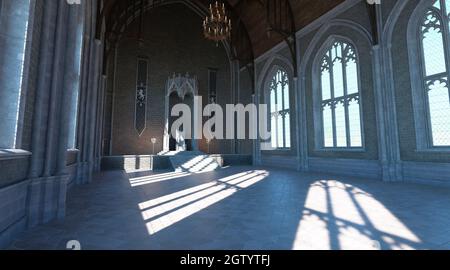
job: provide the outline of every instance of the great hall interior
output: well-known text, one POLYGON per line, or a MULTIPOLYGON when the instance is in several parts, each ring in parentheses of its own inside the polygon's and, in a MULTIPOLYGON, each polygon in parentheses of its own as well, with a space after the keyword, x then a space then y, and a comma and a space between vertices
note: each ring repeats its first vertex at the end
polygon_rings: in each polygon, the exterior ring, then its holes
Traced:
POLYGON ((450 0, 60 0, 0 0, 0 250, 64 250, 74 245, 85 250, 438 250, 450 247, 450 0), (245 127, 227 120, 223 127, 203 125, 221 116, 230 105, 235 108, 246 108, 243 113, 232 112, 236 121, 245 127), (193 109, 186 119, 193 119, 194 125, 176 128, 178 107, 193 109), (199 106, 201 112, 207 108, 224 108, 224 112, 197 115, 199 106), (264 130, 266 126, 269 137, 260 136, 264 130), (206 130, 216 135, 208 138, 206 130))

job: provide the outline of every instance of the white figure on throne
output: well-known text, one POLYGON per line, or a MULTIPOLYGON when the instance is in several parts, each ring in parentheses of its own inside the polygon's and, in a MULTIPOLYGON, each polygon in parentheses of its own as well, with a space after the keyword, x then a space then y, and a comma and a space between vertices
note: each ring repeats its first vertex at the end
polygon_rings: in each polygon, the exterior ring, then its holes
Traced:
POLYGON ((183 134, 184 133, 178 130, 176 132, 176 149, 178 152, 183 151, 187 151, 186 142, 183 134))

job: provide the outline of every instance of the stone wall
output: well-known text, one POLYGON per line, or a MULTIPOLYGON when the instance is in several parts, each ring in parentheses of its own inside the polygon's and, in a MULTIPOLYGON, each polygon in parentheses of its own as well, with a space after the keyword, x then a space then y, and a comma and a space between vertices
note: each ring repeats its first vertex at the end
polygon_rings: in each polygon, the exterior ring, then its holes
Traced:
POLYGON ((101 54, 93 52, 95 47, 101 48, 101 41, 95 41, 92 31, 95 20, 96 0, 80 5, 68 5, 66 1, 34 0, 26 1, 2 1, 2 8, 0 16, 1 31, 8 31, 15 28, 2 26, 14 24, 18 22, 27 24, 25 48, 23 52, 17 52, 15 47, 10 45, 17 43, 17 35, 0 33, 4 38, 0 39, 0 61, 2 65, 0 76, 0 84, 8 83, 8 87, 0 87, 0 101, 17 100, 2 107, 9 112, 0 112, 1 117, 0 128, 2 134, 16 139, 15 145, 11 144, 10 139, 1 138, 0 153, 0 248, 7 246, 11 239, 21 231, 53 220, 63 218, 65 214, 66 194, 70 185, 89 182, 95 166, 95 160, 101 160, 88 150, 94 148, 93 133, 100 129, 95 126, 97 115, 91 113, 85 107, 101 107, 101 100, 90 97, 90 104, 85 100, 76 104, 73 98, 78 90, 81 98, 88 93, 94 97, 99 89, 96 84, 101 54), (84 44, 83 51, 86 56, 80 76, 74 76, 76 63, 79 59, 74 45, 82 37, 84 44), (68 151, 69 123, 78 122, 77 150, 68 151), (78 106, 79 110, 77 119, 72 118, 67 108, 78 106), (23 65, 17 61, 24 52, 23 72, 17 72, 17 67, 23 65), (11 131, 9 121, 16 120, 17 132, 11 131), (80 84, 80 89, 73 88, 75 84, 80 84), (84 37, 77 29, 83 29, 84 37), (8 12, 8 8, 12 8, 14 12, 8 12), (19 92, 21 96, 12 96, 19 92))
POLYGON ((298 84, 294 91, 297 95, 298 130, 292 133, 297 136, 299 150, 283 157, 277 151, 262 152, 256 147, 255 161, 260 164, 278 166, 295 166, 304 171, 315 171, 366 177, 391 181, 408 181, 424 183, 450 185, 450 157, 448 150, 418 151, 413 105, 413 97, 410 72, 411 68, 409 61, 407 30, 412 13, 419 3, 425 3, 427 0, 401 1, 382 1, 381 5, 376 7, 378 33, 373 33, 365 1, 355 0, 348 0, 297 33, 297 63, 294 63, 285 43, 280 44, 256 59, 257 94, 264 96, 264 82, 271 66, 277 65, 276 59, 287 59, 292 65, 296 64, 298 69, 298 84), (362 105, 363 132, 365 147, 357 151, 339 151, 328 149, 316 149, 316 139, 313 100, 314 93, 313 84, 313 63, 319 49, 327 40, 333 36, 350 40, 356 48, 359 58, 362 105))

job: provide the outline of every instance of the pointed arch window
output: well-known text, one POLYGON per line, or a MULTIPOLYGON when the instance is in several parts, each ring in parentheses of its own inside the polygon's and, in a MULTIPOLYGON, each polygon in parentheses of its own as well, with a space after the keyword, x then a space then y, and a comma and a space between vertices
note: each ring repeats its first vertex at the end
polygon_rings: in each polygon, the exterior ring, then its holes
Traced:
POLYGON ((269 84, 270 110, 271 141, 271 145, 273 149, 291 149, 291 122, 290 99, 290 93, 289 78, 287 72, 279 67, 274 74, 269 84))
POLYGON ((26 63, 29 50, 27 44, 30 9, 30 0, 17 0, 13 1, 0 1, 0 37, 2 45, 0 52, 0 82, 0 113, 1 117, 0 128, 0 149, 18 149, 22 147, 22 130, 25 111, 24 105, 26 93, 27 69, 26 63))
POLYGON ((335 41, 326 51, 320 62, 320 103, 322 111, 321 117, 320 148, 363 148, 363 143, 360 99, 361 100, 359 85, 359 66, 358 57, 355 48, 350 44, 343 41, 335 41))
POLYGON ((449 80, 450 75, 449 71, 450 63, 450 22, 449 18, 450 14, 450 0, 434 0, 426 10, 420 26, 420 53, 422 60, 422 91, 423 104, 425 107, 425 125, 427 132, 425 135, 429 147, 450 147, 450 103, 449 80))
POLYGON ((69 118, 68 149, 77 149, 77 137, 78 117, 79 101, 81 78, 82 53, 83 47, 83 37, 84 29, 82 9, 73 9, 70 15, 71 25, 73 25, 69 30, 69 35, 73 38, 75 42, 69 48, 69 53, 74 54, 73 62, 70 66, 69 70, 72 74, 70 83, 71 83, 69 92, 71 96, 71 102, 68 108, 70 117, 69 118))

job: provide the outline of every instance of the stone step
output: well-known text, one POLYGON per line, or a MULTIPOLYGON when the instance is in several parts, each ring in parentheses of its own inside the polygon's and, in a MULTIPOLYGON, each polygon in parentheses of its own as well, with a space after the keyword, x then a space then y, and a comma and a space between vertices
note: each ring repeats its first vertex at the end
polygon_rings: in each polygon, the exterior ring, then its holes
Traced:
POLYGON ((221 165, 217 159, 209 155, 187 155, 185 152, 184 154, 174 155, 169 158, 172 165, 176 172, 184 172, 195 173, 208 172, 216 170, 221 168, 221 165))
POLYGON ((200 155, 204 155, 206 154, 200 151, 163 151, 159 153, 158 152, 158 156, 191 156, 200 155))

